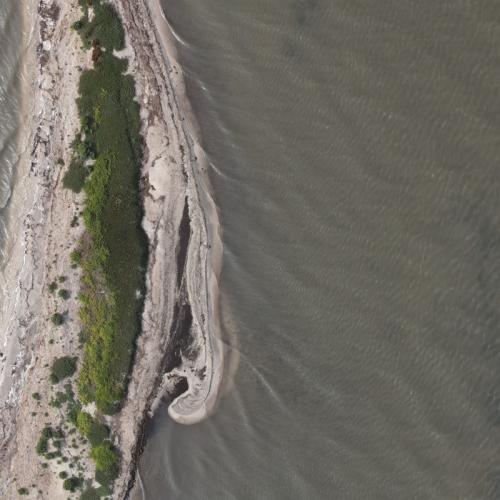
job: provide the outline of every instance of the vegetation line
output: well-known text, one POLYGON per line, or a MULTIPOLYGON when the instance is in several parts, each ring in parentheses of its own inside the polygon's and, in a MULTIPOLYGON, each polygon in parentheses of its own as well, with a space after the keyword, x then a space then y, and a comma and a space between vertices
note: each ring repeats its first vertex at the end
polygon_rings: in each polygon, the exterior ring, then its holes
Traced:
MULTIPOLYGON (((80 336, 83 352, 77 379, 78 397, 72 391, 71 379, 76 372, 78 357, 57 358, 52 365, 50 379, 54 386, 66 379, 65 392, 58 391, 50 404, 59 408, 66 404, 67 420, 91 446, 90 455, 95 464, 97 487, 89 480, 81 498, 97 498, 111 494, 111 486, 119 471, 119 452, 112 444, 105 416, 117 412, 126 393, 128 376, 132 362, 136 338, 140 331, 140 317, 143 305, 144 279, 147 255, 147 242, 141 226, 142 214, 139 189, 142 143, 140 128, 139 106, 135 100, 134 78, 125 74, 128 62, 116 56, 114 52, 124 49, 124 31, 118 15, 113 6, 103 0, 78 0, 84 14, 72 27, 79 33, 85 50, 91 50, 93 67, 81 73, 77 103, 81 127, 72 145, 72 159, 63 179, 65 187, 85 194, 85 206, 82 214, 86 232, 70 256, 72 267, 82 266, 82 277, 79 294, 82 329, 80 336), (84 411, 84 406, 94 402, 96 411, 84 411)), ((62 456, 60 450, 65 438, 63 430, 45 427, 37 445, 37 453, 49 460, 62 456)), ((60 476, 64 481, 64 488, 71 491, 83 488, 83 475, 68 477, 65 471, 60 476)), ((54 326, 62 325, 66 318, 58 312, 50 317, 54 326)), ((61 289, 57 295, 65 301, 70 295, 69 290, 61 289)), ((53 281, 48 288, 53 294, 59 285, 53 281)), ((39 402, 41 395, 35 392, 32 397, 39 402)))
POLYGON ((98 410, 110 415, 117 410, 125 393, 135 340, 140 328, 146 252, 146 239, 141 227, 142 216, 139 193, 141 146, 139 107, 135 100, 135 89, 133 77, 124 74, 127 69, 127 61, 116 57, 112 51, 124 49, 124 33, 119 17, 112 6, 99 0, 92 0, 93 15, 90 21, 87 0, 81 0, 84 15, 74 26, 81 36, 84 46, 92 49, 93 68, 83 72, 80 79, 78 105, 81 127, 74 144, 74 158, 65 177, 65 184, 77 191, 83 187, 86 197, 83 215, 86 232, 79 249, 83 276, 80 294, 81 306, 80 315, 83 327, 84 356, 78 382, 78 394, 83 403, 95 402, 98 410))
MULTIPOLYGON (((80 303, 79 313, 82 328, 79 337, 83 352, 80 356, 62 356, 45 365, 50 369, 48 394, 33 393, 32 398, 40 409, 44 404, 60 410, 58 419, 46 423, 35 446, 43 468, 49 468, 49 461, 55 461, 65 490, 72 492, 81 491, 80 500, 93 500, 110 496, 119 470, 120 454, 112 442, 107 415, 113 415, 119 410, 127 389, 128 377, 133 359, 136 338, 140 331, 140 318, 143 306, 144 282, 147 254, 147 241, 141 226, 142 214, 139 186, 142 149, 139 106, 135 99, 135 85, 132 77, 125 74, 128 62, 114 54, 124 48, 124 31, 118 15, 113 6, 104 0, 78 0, 83 16, 71 27, 80 34, 84 50, 91 51, 92 67, 81 72, 77 103, 80 127, 72 144, 72 158, 63 179, 64 186, 78 193, 83 191, 85 199, 82 215, 85 228, 82 238, 69 256, 72 268, 81 267, 81 282, 78 296, 80 303), (96 474, 91 476, 77 450, 88 443, 96 474), (81 436, 78 441, 75 436, 78 430, 81 436), (74 392, 75 377, 78 391, 74 392)), ((67 277, 60 276, 48 284, 48 290, 60 304, 71 297, 72 291, 62 287, 67 277)), ((49 319, 55 330, 65 324, 68 314, 55 311, 49 319)), ((18 489, 18 495, 27 495, 31 492, 24 486, 18 489)), ((78 217, 74 216, 71 226, 78 225, 78 217)), ((61 159, 56 162, 63 167, 65 161, 61 159)))

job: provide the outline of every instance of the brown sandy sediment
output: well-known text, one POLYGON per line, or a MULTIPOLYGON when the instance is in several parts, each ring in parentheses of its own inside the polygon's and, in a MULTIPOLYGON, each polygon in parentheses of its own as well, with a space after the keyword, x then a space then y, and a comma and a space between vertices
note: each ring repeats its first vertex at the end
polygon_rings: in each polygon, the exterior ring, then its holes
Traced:
MULTIPOLYGON (((174 48, 167 25, 163 20, 157 0, 114 0, 123 20, 128 45, 121 55, 129 58, 129 71, 136 79, 137 96, 140 103, 145 145, 141 182, 144 204, 144 228, 149 240, 149 259, 146 276, 146 292, 142 324, 143 333, 139 338, 127 396, 120 413, 110 421, 115 441, 122 453, 121 471, 115 485, 114 498, 125 498, 133 483, 135 468, 142 449, 145 425, 160 399, 170 398, 169 415, 177 421, 186 424, 198 422, 213 411, 222 375, 223 345, 219 338, 218 295, 217 285, 222 251, 217 212, 211 194, 203 152, 196 139, 195 122, 186 98, 182 72, 175 58, 174 48)), ((82 51, 79 37, 69 26, 81 16, 77 1, 38 0, 38 19, 41 39, 37 52, 37 79, 33 88, 34 104, 29 172, 24 181, 28 194, 22 204, 23 222, 22 244, 16 258, 21 267, 12 284, 16 294, 15 312, 6 323, 6 336, 17 340, 20 345, 16 368, 5 397, 0 399, 0 498, 15 498, 20 478, 27 478, 45 493, 38 498, 68 498, 57 476, 58 466, 51 462, 48 469, 43 469, 34 448, 43 425, 59 419, 59 410, 43 405, 49 415, 33 417, 31 413, 41 411, 31 393, 50 394, 47 363, 57 356, 75 353, 79 328, 77 293, 80 273, 70 267, 69 254, 81 236, 82 227, 72 227, 71 222, 83 199, 62 188, 62 170, 56 164, 58 157, 69 163, 70 145, 79 124, 75 101, 81 69, 89 65, 89 54, 82 51), (64 304, 69 319, 56 333, 48 320, 60 304, 47 290, 48 284, 61 274, 69 278, 64 287, 72 290, 72 298, 64 304)), ((85 457, 89 451, 84 448, 77 452, 85 457)))

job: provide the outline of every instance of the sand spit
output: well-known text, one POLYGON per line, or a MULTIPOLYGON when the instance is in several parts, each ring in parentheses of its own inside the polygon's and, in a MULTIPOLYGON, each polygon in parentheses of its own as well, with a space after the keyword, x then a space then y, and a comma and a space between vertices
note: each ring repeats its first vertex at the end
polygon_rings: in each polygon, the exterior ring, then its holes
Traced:
MULTIPOLYGON (((161 400, 170 401, 169 415, 178 422, 192 425, 213 412, 222 375, 223 345, 219 338, 218 281, 222 251, 217 212, 211 193, 203 153, 196 139, 196 127, 185 93, 182 71, 175 59, 174 46, 157 0, 113 0, 122 17, 127 38, 127 47, 121 55, 129 59, 129 72, 134 75, 140 104, 145 150, 141 181, 144 204, 144 228, 148 237, 150 254, 146 276, 146 293, 142 323, 143 332, 139 339, 127 397, 119 414, 110 421, 116 444, 122 452, 121 471, 115 485, 114 498, 125 498, 133 485, 137 461, 142 450, 145 424, 161 400)), ((2 323, 6 339, 16 346, 17 356, 10 367, 12 377, 2 385, 0 396, 0 498, 16 498, 21 478, 29 478, 30 498, 68 498, 57 476, 61 466, 51 463, 44 469, 34 449, 42 427, 60 417, 60 410, 43 404, 43 414, 32 393, 51 394, 47 365, 54 357, 76 353, 79 329, 77 292, 79 284, 79 270, 71 268, 69 254, 76 247, 83 227, 72 224, 73 218, 82 207, 82 198, 62 188, 62 169, 56 163, 61 157, 67 165, 71 155, 70 146, 79 124, 75 102, 80 72, 91 64, 90 55, 82 51, 80 37, 69 27, 82 15, 76 1, 37 0, 40 41, 37 49, 36 82, 32 90, 34 98, 31 157, 24 182, 26 195, 21 208, 23 224, 22 241, 14 261, 19 263, 9 288, 13 290, 9 317, 2 323), (48 285, 59 276, 66 276, 71 298, 63 304, 67 322, 55 332, 48 318, 63 305, 48 290, 48 285)), ((86 456, 89 451, 84 447, 74 452, 86 456)))
POLYGON ((170 401, 177 395, 169 407, 169 415, 179 423, 191 424, 200 421, 213 411, 222 375, 223 345, 219 338, 218 285, 222 250, 217 213, 207 176, 204 155, 196 139, 195 124, 185 93, 182 71, 175 58, 174 45, 157 0, 122 0, 115 3, 122 16, 127 36, 127 46, 132 47, 131 70, 136 78, 136 88, 141 100, 146 146, 143 176, 145 216, 144 226, 150 243, 150 258, 146 277, 147 293, 143 318, 143 333, 139 339, 136 359, 125 404, 116 422, 115 432, 120 438, 119 444, 125 455, 125 467, 116 485, 117 499, 126 495, 133 483, 135 464, 142 450, 142 437, 147 419, 162 399, 170 401), (188 389, 179 396, 179 381, 187 381, 188 389))

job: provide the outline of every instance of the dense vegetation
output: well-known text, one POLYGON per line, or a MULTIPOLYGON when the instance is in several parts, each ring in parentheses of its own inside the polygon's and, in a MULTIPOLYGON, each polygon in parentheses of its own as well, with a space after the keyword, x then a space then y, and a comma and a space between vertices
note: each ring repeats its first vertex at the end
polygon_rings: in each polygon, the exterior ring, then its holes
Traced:
POLYGON ((66 184, 73 185, 76 178, 81 180, 74 185, 78 191, 82 186, 86 196, 86 204, 83 214, 86 233, 79 248, 72 253, 72 261, 82 267, 83 279, 80 293, 81 307, 80 314, 83 326, 84 356, 78 384, 80 398, 84 404, 94 400, 99 411, 110 414, 116 410, 125 393, 127 376, 130 367, 135 337, 139 330, 139 316, 141 311, 145 252, 145 240, 140 224, 142 218, 139 195, 139 169, 141 154, 139 107, 135 100, 135 90, 133 78, 125 73, 128 62, 113 55, 113 51, 124 47, 124 35, 120 21, 113 7, 99 0, 93 0, 94 15, 91 22, 86 12, 87 6, 83 1, 84 17, 73 26, 81 35, 84 47, 91 48, 94 68, 83 72, 80 78, 78 107, 82 128, 73 144, 74 157, 66 176, 66 184))
MULTIPOLYGON (((113 444, 103 415, 116 412, 124 395, 136 337, 139 331, 147 243, 141 227, 142 217, 139 194, 139 178, 141 154, 139 107, 135 100, 135 87, 132 77, 125 74, 128 62, 115 56, 113 52, 124 48, 124 34, 118 15, 112 6, 102 0, 78 0, 84 15, 73 27, 80 34, 84 48, 92 50, 93 68, 81 73, 77 103, 81 126, 72 145, 72 158, 65 173, 63 183, 68 188, 86 195, 82 216, 85 227, 84 236, 69 256, 72 268, 80 267, 82 276, 79 296, 82 327, 79 337, 84 351, 77 377, 78 397, 73 393, 72 378, 77 371, 78 358, 67 356, 55 358, 50 366, 50 380, 55 385, 65 379, 64 392, 59 384, 52 387, 50 397, 44 398, 49 406, 62 410, 66 423, 60 427, 44 426, 36 446, 36 451, 44 460, 57 460, 57 464, 68 463, 68 469, 59 472, 64 489, 70 492, 80 490, 82 499, 93 499, 111 495, 113 482, 119 471, 120 454, 113 444), (84 468, 75 454, 66 452, 88 442, 91 448, 90 455, 95 464, 95 479, 101 485, 95 489, 91 480, 84 482, 84 468), (95 402, 94 416, 84 410, 83 405, 95 402), (77 443, 76 432, 81 434, 77 443), (89 16, 90 5, 94 12, 89 16)), ((67 280, 61 276, 49 284, 48 289, 55 299, 68 300, 71 296, 70 290, 58 287, 67 280)), ((72 320, 67 312, 53 312, 50 320, 56 328, 72 320)), ((38 392, 31 395, 40 407, 42 398, 38 392)), ((73 219, 72 226, 77 225, 80 214, 73 219)), ((29 494, 25 488, 19 488, 19 494, 29 494)), ((42 468, 48 468, 48 462, 42 462, 42 468)), ((65 166, 61 159, 57 164, 65 166)))
MULTIPOLYGON (((79 447, 75 437, 70 436, 77 431, 81 434, 80 443, 89 443, 95 467, 95 479, 101 486, 96 489, 89 480, 85 485, 82 465, 77 460, 68 464, 69 469, 79 468, 79 475, 64 470, 59 473, 64 489, 71 492, 82 490, 81 498, 93 499, 111 495, 113 482, 119 471, 120 454, 112 444, 109 429, 104 422, 103 414, 112 414, 117 410, 124 395, 136 337, 139 331, 146 253, 146 240, 141 228, 142 217, 139 194, 139 178, 141 154, 139 107, 135 100, 135 87, 132 77, 125 74, 128 62, 115 56, 114 51, 124 48, 124 34, 118 15, 112 6, 102 0, 79 0, 84 16, 72 26, 80 35, 85 49, 92 50, 93 68, 81 73, 77 104, 81 126, 72 144, 72 157, 64 176, 64 186, 76 192, 84 191, 85 201, 82 217, 85 227, 84 235, 69 257, 73 268, 80 267, 82 276, 79 296, 82 327, 79 339, 84 351, 77 382, 78 398, 74 394, 71 381, 67 381, 62 392, 55 385, 48 405, 62 410, 70 426, 70 431, 45 426, 36 445, 36 452, 47 461, 57 459, 58 464, 71 460, 71 455, 65 456, 64 450, 79 447), (94 416, 83 410, 82 406, 94 402, 97 410, 94 416), (94 15, 89 16, 90 5, 94 15)), ((55 384, 74 375, 78 364, 78 357, 63 356, 55 359, 50 367, 50 381, 55 384)), ((58 286, 67 279, 62 276, 48 285, 49 292, 64 300, 70 299, 71 291, 58 286)), ((56 328, 71 320, 66 313, 54 312, 49 319, 56 328)), ((34 392, 33 397, 40 406, 41 395, 34 392)), ((76 215, 71 226, 79 224, 76 215)))

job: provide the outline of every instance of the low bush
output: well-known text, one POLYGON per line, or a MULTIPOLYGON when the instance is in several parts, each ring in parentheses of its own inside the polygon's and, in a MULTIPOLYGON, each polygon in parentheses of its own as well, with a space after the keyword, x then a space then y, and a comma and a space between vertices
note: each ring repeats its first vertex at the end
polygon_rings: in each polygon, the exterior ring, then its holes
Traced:
POLYGON ((70 292, 66 289, 60 289, 58 293, 59 297, 60 297, 64 300, 65 300, 69 299, 70 295, 70 292))
POLYGON ((82 6, 84 15, 75 29, 79 32, 85 47, 88 48, 94 39, 98 39, 103 47, 110 51, 123 49, 124 45, 124 32, 119 18, 113 6, 100 0, 94 0, 92 3, 94 11, 94 15, 91 21, 89 20, 87 6, 82 6))
POLYGON ((63 483, 63 487, 65 490, 73 492, 83 484, 83 479, 79 478, 75 476, 71 476, 70 478, 65 479, 63 483))
POLYGON ((100 500, 101 496, 98 491, 95 488, 89 487, 83 491, 80 497, 80 500, 100 500))
POLYGON ((53 383, 57 383, 62 380, 75 374, 78 358, 76 357, 63 356, 65 357, 56 358, 52 364, 51 373, 51 380, 53 383))
POLYGON ((49 403, 50 406, 58 408, 61 408, 64 403, 68 400, 68 398, 66 394, 60 391, 57 391, 54 399, 53 397, 49 403))
POLYGON ((77 250, 75 250, 71 252, 70 256, 70 260, 73 265, 77 266, 81 264, 82 260, 82 255, 81 251, 77 250))
POLYGON ((118 453, 107 440, 99 446, 94 447, 91 451, 91 458, 95 461, 96 470, 101 472, 108 478, 115 478, 118 472, 118 453))
POLYGON ((64 317, 62 314, 58 313, 54 313, 51 317, 51 319, 52 323, 56 326, 61 326, 64 322, 64 317))
POLYGON ((71 27, 73 29, 76 31, 78 31, 82 30, 85 26, 85 24, 83 20, 81 19, 72 24, 71 27))
POLYGON ((73 158, 63 178, 63 186, 68 189, 69 189, 76 193, 80 193, 83 188, 87 176, 89 172, 87 166, 86 168, 83 160, 73 158))
POLYGON ((89 414, 85 412, 80 412, 77 418, 77 427, 79 431, 82 435, 86 437, 93 447, 100 445, 104 441, 109 438, 109 430, 106 426, 95 419, 89 414))
POLYGON ((53 430, 50 426, 46 426, 42 431, 36 446, 36 451, 38 455, 43 455, 48 451, 49 439, 51 439, 53 434, 53 430))
POLYGON ((69 422, 76 426, 78 416, 81 410, 81 406, 78 401, 73 400, 69 400, 67 407, 67 417, 69 422))

